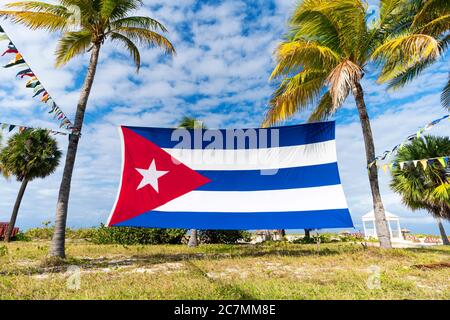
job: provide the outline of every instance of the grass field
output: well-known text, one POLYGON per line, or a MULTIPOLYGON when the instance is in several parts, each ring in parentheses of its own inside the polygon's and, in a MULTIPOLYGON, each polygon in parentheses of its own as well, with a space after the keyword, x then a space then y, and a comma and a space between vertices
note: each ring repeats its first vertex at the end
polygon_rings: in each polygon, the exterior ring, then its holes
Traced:
POLYGON ((50 265, 46 259, 49 242, 31 242, 17 242, 6 245, 0 244, 0 299, 450 299, 450 248, 438 247, 423 249, 404 249, 382 250, 373 247, 365 248, 361 245, 344 243, 313 245, 297 245, 285 243, 271 243, 260 245, 203 245, 197 248, 190 248, 180 245, 129 246, 113 245, 97 245, 84 242, 72 242, 68 244, 68 261, 58 266, 50 265))

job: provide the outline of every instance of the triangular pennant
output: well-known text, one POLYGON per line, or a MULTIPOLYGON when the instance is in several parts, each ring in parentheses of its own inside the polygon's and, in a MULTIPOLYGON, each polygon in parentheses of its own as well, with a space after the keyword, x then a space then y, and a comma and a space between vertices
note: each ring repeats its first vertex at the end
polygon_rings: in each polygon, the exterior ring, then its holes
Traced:
POLYGON ((420 160, 420 162, 422 165, 423 169, 426 169, 427 167, 427 165, 428 163, 426 159, 424 160, 420 160))

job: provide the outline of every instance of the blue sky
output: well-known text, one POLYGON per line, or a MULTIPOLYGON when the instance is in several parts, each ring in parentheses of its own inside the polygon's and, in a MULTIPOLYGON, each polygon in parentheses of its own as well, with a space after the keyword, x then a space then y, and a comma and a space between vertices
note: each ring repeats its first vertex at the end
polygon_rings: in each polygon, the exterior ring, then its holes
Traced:
MULTIPOLYGON (((186 1, 144 0, 145 6, 139 13, 151 16, 163 22, 171 32, 167 36, 174 43, 178 53, 174 58, 163 57, 157 49, 142 49, 144 65, 138 75, 122 48, 107 43, 101 53, 101 61, 90 100, 73 179, 68 225, 74 227, 98 225, 106 220, 115 198, 120 176, 120 146, 116 127, 121 124, 148 126, 174 126, 183 115, 196 116, 210 128, 224 127, 256 127, 262 121, 267 102, 273 89, 267 79, 274 65, 273 50, 285 31, 286 21, 296 2, 289 0, 262 0, 186 1)), ((439 93, 445 83, 448 70, 448 57, 444 57, 419 78, 401 90, 390 91, 375 82, 376 70, 370 65, 363 82, 378 153, 393 146, 428 122, 445 114, 439 103, 439 93)), ((79 89, 88 57, 77 58, 61 69, 54 69, 54 58, 57 36, 38 31, 32 31, 4 22, 3 26, 60 107, 73 119, 79 89)), ((336 116, 337 126, 337 148, 342 181, 356 227, 361 228, 360 216, 371 209, 371 196, 366 174, 363 140, 353 99, 349 98, 336 116)), ((1 69, 0 74, 0 121, 41 127, 58 128, 57 122, 52 119, 38 101, 31 99, 30 92, 19 79, 14 79, 14 70, 1 69)), ((57 172, 47 179, 32 181, 25 195, 18 220, 18 227, 29 228, 54 219, 54 210, 62 169, 61 165, 57 172)), ((435 221, 425 212, 412 212, 402 205, 398 196, 388 189, 389 175, 381 172, 381 190, 386 209, 401 216, 401 225, 417 232, 438 233, 435 221)), ((19 186, 14 180, 0 180, 0 221, 8 220, 19 186)), ((432 134, 449 135, 450 127, 447 121, 433 129, 432 134)), ((307 116, 303 112, 287 123, 302 123, 307 116)), ((67 143, 65 137, 58 137, 61 149, 66 150, 67 143)), ((371 1, 371 10, 376 9, 376 2, 371 1)), ((0 60, 6 64, 8 57, 0 60)), ((9 2, 0 0, 0 5, 9 2)))

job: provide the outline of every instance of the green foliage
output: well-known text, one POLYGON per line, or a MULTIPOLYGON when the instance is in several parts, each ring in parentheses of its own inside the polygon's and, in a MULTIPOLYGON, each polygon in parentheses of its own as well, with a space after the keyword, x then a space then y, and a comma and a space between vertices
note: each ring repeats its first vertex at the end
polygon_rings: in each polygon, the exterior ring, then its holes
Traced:
POLYGON ((7 246, 3 245, 1 246, 0 247, 0 257, 6 256, 8 254, 8 250, 7 246))
POLYGON ((13 22, 21 24, 31 29, 43 29, 51 32, 60 31, 64 33, 59 41, 56 53, 56 66, 62 66, 78 55, 86 53, 95 45, 101 46, 108 39, 123 46, 130 54, 138 71, 141 65, 141 59, 137 44, 163 48, 167 53, 174 54, 175 50, 170 41, 161 34, 168 31, 161 23, 154 19, 142 16, 129 16, 130 13, 142 7, 143 3, 139 0, 103 0, 83 1, 59 0, 59 4, 50 4, 38 1, 26 1, 10 3, 5 6, 18 11, 6 10, 0 10, 0 17, 8 18, 13 22))
POLYGON ((184 229, 152 229, 128 227, 107 227, 102 224, 99 228, 95 229, 91 239, 92 242, 98 244, 120 244, 124 245, 145 244, 180 244, 187 231, 184 229))
POLYGON ((201 121, 197 120, 196 118, 184 116, 181 120, 178 126, 179 128, 190 129, 194 129, 198 128, 207 129, 206 125, 201 121))
POLYGON ((40 129, 34 130, 27 130, 21 133, 14 134, 8 141, 6 146, 0 151, 0 162, 2 165, 2 170, 6 171, 16 176, 17 180, 21 181, 25 179, 30 180, 37 178, 43 178, 54 172, 59 164, 61 156, 61 152, 58 148, 56 140, 49 135, 48 131, 40 129))
POLYGON ((33 240, 25 234, 26 233, 20 232, 18 233, 14 236, 12 240, 15 241, 25 241, 27 242, 33 240))
POLYGON ((231 244, 236 243, 240 240, 247 242, 251 240, 251 235, 248 231, 236 230, 199 230, 198 233, 199 242, 207 244, 231 244))
MULTIPOLYGON (((438 160, 432 163, 428 162, 425 169, 419 162, 416 167, 412 164, 405 164, 403 169, 395 168, 392 172, 392 181, 390 185, 393 190, 401 195, 404 204, 414 210, 419 209, 424 209, 436 217, 441 218, 450 219, 450 204, 449 200, 450 190, 450 181, 448 177, 448 166, 444 168, 438 160)), ((425 136, 421 139, 414 139, 411 143, 404 146, 398 150, 395 160, 395 162, 401 162, 439 157, 450 155, 450 137, 445 137, 425 136)))
MULTIPOLYGON (((35 228, 31 228, 24 232, 24 237, 28 239, 41 240, 51 240, 54 230, 53 225, 52 227, 50 222, 44 222, 43 227, 35 228)), ((66 236, 68 239, 81 240, 89 240, 92 238, 96 231, 94 228, 84 228, 76 229, 66 228, 66 236)))

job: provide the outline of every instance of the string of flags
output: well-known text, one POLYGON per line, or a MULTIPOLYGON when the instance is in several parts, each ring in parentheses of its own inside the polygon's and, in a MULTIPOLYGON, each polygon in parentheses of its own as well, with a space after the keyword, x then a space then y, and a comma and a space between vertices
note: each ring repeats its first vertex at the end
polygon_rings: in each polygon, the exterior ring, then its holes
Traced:
POLYGON ((49 114, 53 114, 54 118, 58 120, 60 124, 60 127, 73 132, 73 125, 71 122, 51 97, 40 81, 33 72, 13 43, 0 25, 0 41, 9 41, 8 47, 0 56, 4 56, 8 54, 15 56, 12 60, 3 67, 6 68, 17 68, 19 70, 16 76, 22 79, 27 78, 26 87, 33 90, 33 98, 39 97, 41 102, 45 103, 50 108, 49 114))
MULTIPOLYGON (((3 130, 7 130, 8 132, 12 132, 17 129, 20 133, 30 130, 42 130, 42 128, 38 128, 26 126, 19 125, 7 123, 4 123, 0 122, 0 129, 3 130)), ((68 135, 68 133, 55 130, 47 129, 43 129, 45 130, 51 134, 56 135, 68 135)))
POLYGON ((407 166, 411 166, 412 164, 415 168, 419 165, 421 165, 424 170, 430 165, 434 164, 435 163, 439 163, 443 168, 447 168, 447 166, 449 162, 450 157, 448 156, 441 156, 443 157, 439 157, 424 159, 407 161, 399 162, 395 162, 384 164, 380 166, 383 170, 385 173, 389 171, 388 170, 392 171, 394 168, 402 170, 407 166))
MULTIPOLYGON (((417 138, 420 138, 422 134, 426 131, 430 130, 432 128, 437 124, 446 119, 450 119, 450 115, 446 115, 434 120, 419 129, 417 132, 410 135, 401 143, 396 145, 390 150, 388 150, 384 151, 381 155, 376 157, 372 162, 368 164, 368 168, 373 167, 371 166, 375 165, 379 167, 385 168, 386 165, 388 166, 392 164, 387 164, 380 165, 379 162, 390 158, 391 155, 395 153, 398 149, 402 148, 405 144, 417 138)), ((418 160, 416 161, 420 161, 422 160, 418 160)))

